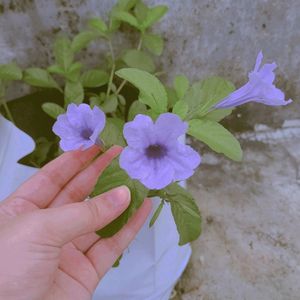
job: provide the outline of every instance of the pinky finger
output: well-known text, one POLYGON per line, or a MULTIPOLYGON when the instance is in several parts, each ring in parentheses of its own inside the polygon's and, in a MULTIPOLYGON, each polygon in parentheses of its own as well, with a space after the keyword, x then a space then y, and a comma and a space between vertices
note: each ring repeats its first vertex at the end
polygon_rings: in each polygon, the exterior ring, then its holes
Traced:
POLYGON ((143 204, 125 226, 116 234, 110 238, 102 239, 94 245, 87 251, 86 256, 90 260, 96 271, 98 275, 100 280, 111 267, 135 237, 145 222, 152 208, 152 203, 150 199, 146 199, 143 204))

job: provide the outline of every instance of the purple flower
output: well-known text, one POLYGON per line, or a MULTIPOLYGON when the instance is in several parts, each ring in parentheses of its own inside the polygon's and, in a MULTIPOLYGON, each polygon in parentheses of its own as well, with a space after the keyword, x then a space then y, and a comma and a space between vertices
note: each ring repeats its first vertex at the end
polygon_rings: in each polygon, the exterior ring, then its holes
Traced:
POLYGON ((253 101, 265 104, 265 105, 276 106, 286 105, 292 102, 291 98, 290 100, 285 101, 284 93, 273 84, 275 77, 274 71, 277 67, 276 63, 268 64, 261 66, 263 55, 261 51, 257 57, 255 66, 253 71, 248 74, 249 81, 243 86, 229 95, 215 106, 217 108, 229 108, 244 104, 245 103, 253 101))
POLYGON ((132 179, 137 179, 150 189, 162 189, 174 181, 184 180, 193 175, 195 168, 199 165, 201 160, 199 154, 190 147, 179 142, 178 138, 186 133, 188 125, 180 119, 177 115, 170 113, 164 113, 159 116, 154 124, 152 120, 149 116, 138 114, 134 120, 125 124, 123 133, 128 145, 122 152, 120 158, 120 165, 128 174, 132 179))
POLYGON ((103 129, 105 125, 105 114, 96 106, 92 109, 86 104, 74 105, 76 104, 69 104, 66 113, 58 116, 57 120, 53 126, 53 132, 60 137, 60 146, 62 150, 67 151, 79 149, 84 150, 99 142, 99 135, 103 129))

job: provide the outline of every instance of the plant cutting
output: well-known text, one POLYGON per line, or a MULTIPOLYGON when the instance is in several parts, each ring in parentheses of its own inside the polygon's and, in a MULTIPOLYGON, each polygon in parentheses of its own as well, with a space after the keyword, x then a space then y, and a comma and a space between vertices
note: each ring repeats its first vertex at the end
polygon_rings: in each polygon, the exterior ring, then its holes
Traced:
POLYGON ((20 162, 38 168, 59 155, 62 151, 83 150, 97 144, 105 151, 113 145, 123 146, 122 154, 101 175, 91 196, 98 195, 120 185, 127 185, 131 192, 131 202, 129 207, 121 216, 98 233, 103 238, 112 236, 122 228, 147 197, 157 197, 159 202, 148 225, 153 228, 159 220, 164 209, 169 210, 172 214, 178 234, 177 242, 181 247, 198 238, 201 232, 201 216, 200 211, 192 195, 179 183, 191 177, 201 164, 201 155, 190 146, 182 142, 183 136, 188 135, 207 145, 210 149, 235 161, 242 161, 242 150, 238 141, 220 122, 238 106, 250 102, 256 102, 272 106, 288 105, 292 100, 286 100, 283 92, 274 85, 276 63, 262 64, 263 56, 262 51, 258 55, 253 69, 248 76, 248 82, 238 89, 228 80, 217 76, 190 82, 186 75, 180 74, 174 77, 172 86, 165 85, 160 77, 164 72, 156 66, 155 62, 163 50, 164 40, 159 34, 153 33, 151 27, 163 17, 167 11, 167 7, 162 5, 149 7, 141 1, 121 0, 112 8, 107 21, 97 17, 88 21, 88 26, 72 38, 60 33, 53 46, 54 60, 52 64, 44 69, 34 66, 23 70, 13 62, 0 66, 1 94, 4 115, 22 129, 30 131, 18 118, 18 106, 12 101, 7 104, 4 100, 6 86, 17 80, 46 91, 37 95, 43 97, 41 106, 45 120, 45 135, 33 131, 32 136, 36 143, 36 150, 20 162), (102 66, 96 65, 91 69, 84 66, 80 54, 92 43, 106 43, 108 51, 106 63, 102 66), (138 37, 135 48, 117 51, 114 46, 114 37, 119 30, 133 29, 138 37))

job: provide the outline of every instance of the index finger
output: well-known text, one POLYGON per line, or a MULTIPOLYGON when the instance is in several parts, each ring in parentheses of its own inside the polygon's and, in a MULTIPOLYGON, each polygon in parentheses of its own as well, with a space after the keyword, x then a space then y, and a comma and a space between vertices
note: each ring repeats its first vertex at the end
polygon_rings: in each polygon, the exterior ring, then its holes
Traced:
POLYGON ((94 146, 84 151, 80 150, 66 152, 43 167, 43 168, 30 178, 13 193, 6 201, 18 201, 18 199, 24 199, 32 203, 39 208, 43 208, 47 207, 66 184, 79 172, 100 152, 100 148, 98 146, 94 146))

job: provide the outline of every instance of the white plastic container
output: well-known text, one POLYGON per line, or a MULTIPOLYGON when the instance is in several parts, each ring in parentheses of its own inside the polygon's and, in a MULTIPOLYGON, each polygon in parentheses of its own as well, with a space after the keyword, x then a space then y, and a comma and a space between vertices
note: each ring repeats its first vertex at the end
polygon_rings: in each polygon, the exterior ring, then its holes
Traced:
MULTIPOLYGON (((169 205, 165 205, 158 219, 153 227, 149 229, 149 221, 152 215, 143 227, 136 238, 125 252, 121 261, 119 267, 111 269, 100 283, 94 295, 93 299, 98 300, 168 300, 173 288, 186 266, 191 254, 191 249, 189 245, 179 247, 178 242, 179 238, 169 205)), ((20 185, 24 181, 37 171, 37 169, 21 165, 17 163, 20 158, 30 153, 34 148, 34 141, 27 135, 1 116, 0 117, 0 135, 1 139, 0 148, 0 201, 4 199, 20 185)), ((161 200, 159 198, 153 199, 154 205, 153 212, 161 200)))

